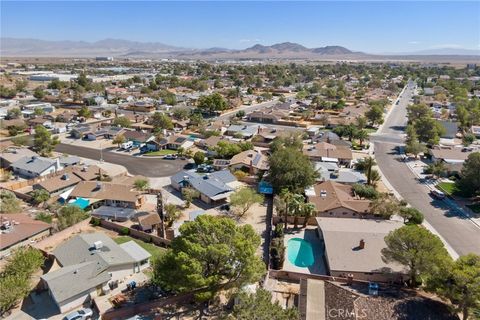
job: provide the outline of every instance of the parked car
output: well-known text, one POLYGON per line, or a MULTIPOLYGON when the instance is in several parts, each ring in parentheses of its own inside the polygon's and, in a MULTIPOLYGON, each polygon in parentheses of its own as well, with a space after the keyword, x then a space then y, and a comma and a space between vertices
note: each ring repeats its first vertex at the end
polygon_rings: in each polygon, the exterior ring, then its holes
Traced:
POLYGON ((178 157, 176 155, 168 154, 170 155, 166 155, 162 158, 164 159, 169 160, 174 160, 178 157))
POLYGON ((438 190, 432 190, 430 193, 432 196, 438 199, 443 199, 447 196, 444 193, 438 190))
POLYGON ((83 320, 92 318, 93 312, 91 309, 87 308, 84 308, 79 310, 78 310, 71 313, 67 315, 62 319, 67 320, 83 320))

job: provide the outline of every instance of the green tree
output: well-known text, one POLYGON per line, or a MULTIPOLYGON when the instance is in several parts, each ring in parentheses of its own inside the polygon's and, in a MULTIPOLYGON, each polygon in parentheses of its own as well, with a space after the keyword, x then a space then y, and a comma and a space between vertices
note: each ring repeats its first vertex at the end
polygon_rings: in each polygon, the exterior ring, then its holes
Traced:
POLYGON ((54 136, 53 138, 51 132, 41 125, 36 125, 35 130, 33 145, 34 149, 38 152, 43 156, 49 156, 53 150, 55 146, 59 143, 58 137, 54 136))
POLYGON ((270 169, 268 178, 277 193, 284 189, 287 189, 292 192, 300 193, 304 192, 305 188, 312 186, 315 182, 318 175, 308 157, 298 150, 294 148, 284 148, 274 152, 269 158, 269 165, 270 169))
POLYGON ((200 195, 200 193, 196 190, 190 187, 185 187, 183 188, 182 189, 182 196, 185 201, 185 207, 188 208, 189 208, 194 199, 197 199, 200 195))
POLYGON ((128 128, 131 126, 131 122, 128 118, 121 116, 122 117, 117 117, 113 119, 112 124, 115 126, 123 127, 124 128, 128 128))
POLYGON ((460 179, 456 181, 457 188, 462 191, 463 194, 467 196, 471 196, 480 194, 480 152, 475 152, 468 155, 467 159, 464 163, 460 175, 460 179))
POLYGON ((43 264, 44 260, 42 253, 38 250, 28 246, 24 246, 13 251, 0 275, 0 316, 15 306, 18 302, 29 294, 32 288, 30 278, 43 264))
POLYGON ((255 190, 251 188, 246 187, 238 190, 230 196, 230 202, 231 206, 237 209, 239 217, 243 217, 254 204, 263 202, 264 198, 261 194, 258 194, 255 190))
POLYGON ((40 108, 35 108, 34 111, 34 115, 36 116, 40 116, 45 115, 45 113, 44 109, 40 108))
POLYGON ((9 119, 16 119, 20 118, 22 114, 20 109, 18 108, 12 108, 7 111, 6 118, 9 119))
POLYGON ((365 114, 365 116, 372 126, 379 125, 383 123, 383 107, 379 105, 372 105, 369 109, 365 114))
POLYGON ((0 190, 0 212, 3 213, 17 213, 21 211, 21 201, 16 198, 15 194, 10 191, 3 189, 4 190, 0 190))
POLYGON ((377 198, 373 199, 370 205, 370 211, 374 214, 383 218, 389 219, 391 216, 399 213, 401 206, 399 202, 393 197, 386 194, 380 194, 377 198))
POLYGON ((480 256, 473 254, 468 254, 459 258, 454 262, 450 264, 431 279, 427 287, 438 295, 451 301, 452 304, 456 306, 456 311, 462 313, 463 320, 468 320, 471 310, 480 308, 480 256))
POLYGON ((405 152, 409 154, 412 154, 417 158, 419 154, 426 151, 426 148, 424 144, 420 142, 417 134, 415 129, 413 125, 408 125, 406 129, 407 137, 406 136, 406 141, 405 152))
POLYGON ((45 93, 44 91, 41 87, 37 87, 34 91, 34 92, 33 96, 37 99, 43 99, 45 97, 45 93))
POLYGON ((451 259, 439 238, 423 227, 416 225, 406 225, 389 233, 385 238, 387 247, 382 250, 382 259, 386 262, 396 262, 408 268, 408 273, 411 287, 417 286, 423 277, 427 277, 429 274, 433 273, 451 259))
POLYGON ((57 229, 62 230, 75 224, 87 218, 89 215, 80 208, 74 205, 68 205, 62 207, 57 214, 57 229))
POLYGON ((83 117, 87 119, 92 117, 92 111, 86 106, 82 106, 77 112, 78 116, 83 117))
POLYGON ((166 214, 166 218, 167 226, 168 228, 172 227, 175 221, 179 218, 181 214, 181 211, 176 204, 169 203, 164 206, 164 210, 166 214))
POLYGON ((205 161, 205 153, 201 151, 198 151, 194 154, 193 159, 196 165, 199 165, 204 163, 205 161))
POLYGON ((168 130, 172 130, 174 126, 172 121, 170 117, 167 115, 163 113, 157 112, 156 111, 152 117, 151 122, 151 124, 154 126, 154 130, 159 131, 164 129, 168 130))
POLYGON ((363 147, 363 144, 366 139, 368 139, 369 135, 367 131, 363 129, 361 130, 356 131, 354 138, 357 139, 358 139, 359 142, 361 147, 363 147))
POLYGON ((226 110, 228 106, 227 102, 223 96, 221 94, 217 93, 212 93, 214 94, 202 96, 198 99, 197 103, 197 107, 205 112, 211 113, 226 110))
POLYGON ((380 178, 378 171, 372 168, 376 165, 375 159, 372 157, 367 157, 358 161, 357 165, 356 166, 358 170, 362 170, 365 174, 367 177, 367 184, 370 185, 374 185, 380 178))
POLYGON ((19 137, 11 138, 12 143, 16 146, 26 146, 28 143, 28 138, 25 136, 17 136, 19 137))
POLYGON ((475 135, 471 134, 464 134, 463 139, 462 137, 462 142, 465 147, 467 147, 471 145, 476 139, 475 135))
POLYGON ((49 192, 44 189, 37 189, 33 191, 31 195, 32 195, 33 200, 36 205, 46 202, 50 197, 50 196, 49 192))
POLYGON ((267 290, 259 288, 255 293, 247 293, 246 291, 242 291, 236 296, 238 303, 235 304, 233 311, 233 315, 235 319, 252 320, 291 320, 300 319, 298 312, 295 308, 289 308, 285 309, 279 305, 277 300, 274 304, 272 301, 272 294, 267 290))
POLYGON ((428 165, 427 171, 431 173, 433 176, 434 177, 440 178, 442 176, 446 174, 447 169, 444 162, 440 161, 438 161, 428 165))
POLYGON ((239 226, 230 218, 201 215, 193 221, 184 223, 180 228, 180 235, 173 239, 170 250, 158 259, 154 264, 153 282, 168 290, 180 293, 193 291, 199 289, 195 294, 196 299, 200 301, 207 301, 213 298, 217 292, 226 286, 238 288, 246 284, 258 281, 265 271, 265 266, 261 259, 255 254, 260 243, 260 238, 250 225, 239 226))
POLYGON ((398 214, 403 218, 405 224, 422 224, 424 217, 422 213, 418 210, 412 207, 401 207, 398 214))
POLYGON ((37 214, 36 213, 35 220, 43 221, 43 222, 51 224, 53 219, 52 215, 46 212, 41 212, 37 214))
POLYGON ((134 181, 134 185, 135 189, 140 190, 138 191, 143 191, 149 188, 149 181, 147 179, 143 178, 139 178, 134 181))
POLYGON ((119 134, 115 136, 115 137, 112 141, 113 144, 117 144, 119 148, 121 144, 126 142, 126 139, 124 135, 123 134, 119 134))
POLYGON ((20 80, 22 79, 15 81, 15 89, 17 92, 21 92, 25 90, 28 84, 28 81, 26 80, 20 80))

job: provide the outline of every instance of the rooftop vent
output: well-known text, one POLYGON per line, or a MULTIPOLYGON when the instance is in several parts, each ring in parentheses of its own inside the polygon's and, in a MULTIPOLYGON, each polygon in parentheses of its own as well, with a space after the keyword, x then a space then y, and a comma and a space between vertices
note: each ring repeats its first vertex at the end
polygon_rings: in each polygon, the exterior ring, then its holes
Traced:
POLYGON ((61 179, 64 180, 69 180, 69 178, 68 174, 63 174, 65 175, 62 175, 61 179))
POLYGON ((326 197, 327 195, 327 191, 325 190, 321 190, 320 193, 320 197, 326 197))

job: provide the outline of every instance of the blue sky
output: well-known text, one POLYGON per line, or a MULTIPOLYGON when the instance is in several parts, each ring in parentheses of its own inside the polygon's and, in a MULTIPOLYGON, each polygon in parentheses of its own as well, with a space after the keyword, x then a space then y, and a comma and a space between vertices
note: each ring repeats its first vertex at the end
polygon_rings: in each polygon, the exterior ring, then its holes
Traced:
POLYGON ((93 41, 109 38, 162 42, 171 45, 194 48, 222 47, 239 49, 249 47, 257 43, 268 45, 287 41, 296 42, 311 48, 328 45, 341 45, 353 50, 375 53, 392 52, 406 52, 444 47, 473 49, 480 50, 480 2, 434 1, 416 2, 412 1, 394 2, 381 1, 299 2, 249 2, 221 1, 214 2, 198 1, 191 2, 129 1, 55 1, 51 2, 37 1, 5 1, 1 0, 1 36, 50 40, 78 40, 93 41))

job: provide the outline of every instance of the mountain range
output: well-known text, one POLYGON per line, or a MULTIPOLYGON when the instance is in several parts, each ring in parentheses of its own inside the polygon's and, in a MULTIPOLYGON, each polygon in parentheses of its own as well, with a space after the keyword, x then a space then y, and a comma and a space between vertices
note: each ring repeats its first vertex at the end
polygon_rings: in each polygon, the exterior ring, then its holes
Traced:
POLYGON ((142 42, 117 39, 106 39, 94 42, 76 41, 52 41, 33 39, 7 38, 0 38, 0 55, 4 57, 82 57, 109 56, 129 58, 165 58, 206 59, 266 59, 275 58, 308 59, 336 58, 341 59, 371 59, 383 57, 404 56, 445 55, 459 55, 480 56, 480 52, 476 50, 452 49, 446 48, 409 53, 376 55, 353 51, 341 46, 334 45, 315 48, 308 48, 297 43, 285 42, 268 46, 259 44, 242 50, 237 50, 222 48, 197 49, 177 47, 157 42, 142 42))

